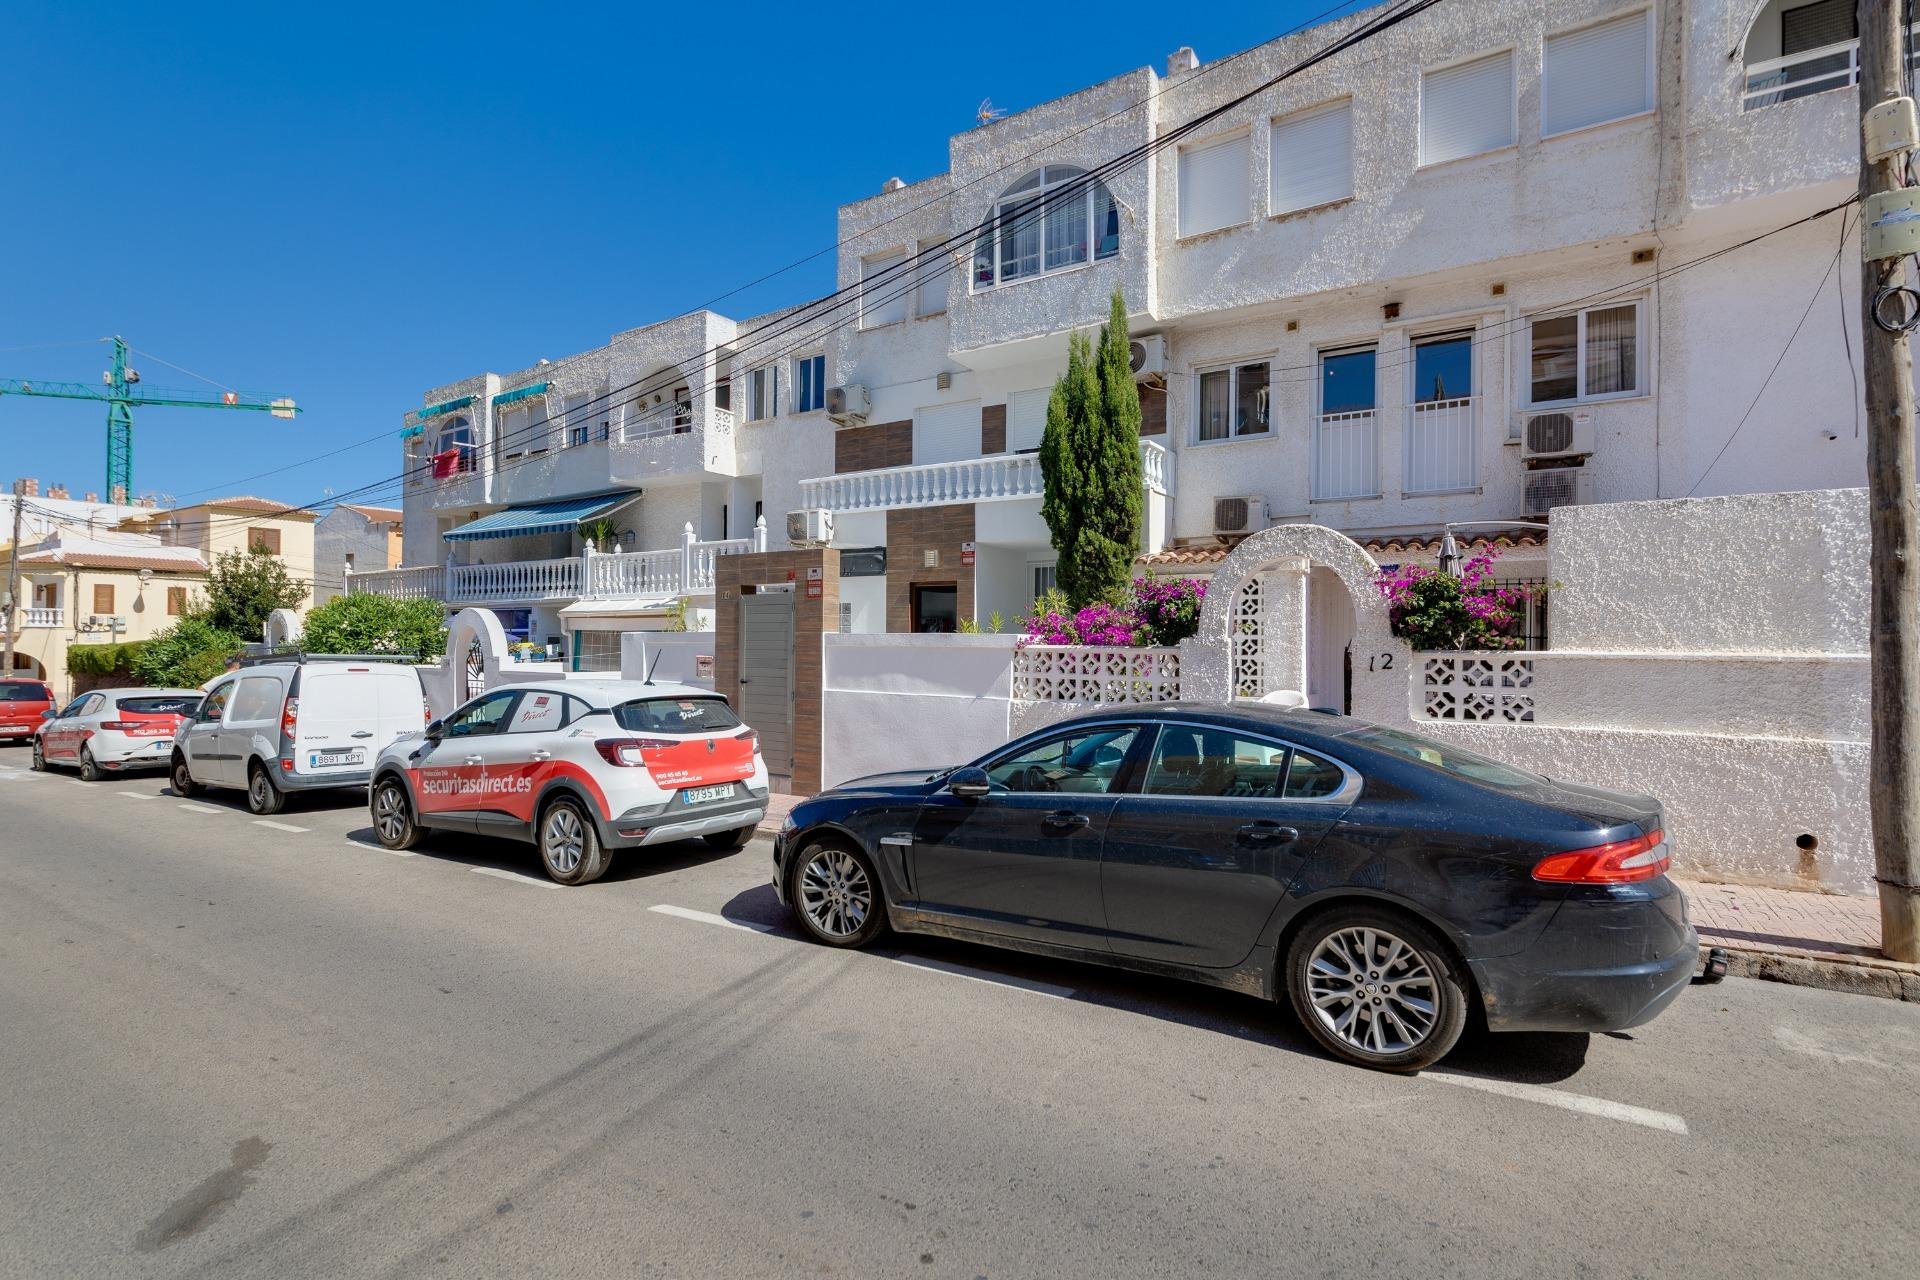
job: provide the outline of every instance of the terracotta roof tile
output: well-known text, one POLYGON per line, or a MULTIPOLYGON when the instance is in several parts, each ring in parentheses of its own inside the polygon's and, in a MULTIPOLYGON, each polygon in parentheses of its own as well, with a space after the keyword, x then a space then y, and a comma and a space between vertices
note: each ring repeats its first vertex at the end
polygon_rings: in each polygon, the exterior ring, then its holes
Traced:
POLYGON ((202 574, 207 572, 205 564, 196 558, 150 556, 58 549, 22 555, 21 565, 50 564, 87 568, 116 569, 150 569, 159 572, 202 574))
MULTIPOLYGON (((1233 545, 1216 543, 1175 547, 1139 557, 1135 563, 1148 568, 1203 567, 1218 566, 1233 549, 1233 545)), ((1423 554, 1438 553, 1442 535, 1436 533, 1431 535, 1413 534, 1365 538, 1360 545, 1372 555, 1423 554)), ((1501 551, 1545 547, 1547 539, 1544 531, 1539 533, 1523 532, 1463 537, 1458 540, 1463 551, 1477 550, 1491 545, 1501 551)))

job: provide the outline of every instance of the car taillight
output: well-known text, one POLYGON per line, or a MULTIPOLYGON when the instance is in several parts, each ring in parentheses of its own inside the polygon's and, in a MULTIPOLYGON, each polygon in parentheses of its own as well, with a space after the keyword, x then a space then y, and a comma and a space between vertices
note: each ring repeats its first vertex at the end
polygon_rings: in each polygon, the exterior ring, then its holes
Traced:
POLYGON ((131 733, 148 726, 136 721, 115 721, 102 722, 99 727, 103 730, 131 733))
POLYGON ((756 755, 760 752, 760 741, 757 732, 749 731, 739 736, 744 738, 749 746, 750 753, 756 755))
POLYGON ((286 739, 291 740, 295 737, 298 711, 298 700, 296 696, 288 696, 284 702, 281 720, 281 732, 286 739))
POLYGON ((423 714, 423 724, 430 724, 433 718, 430 705, 427 699, 423 698, 422 704, 423 714))
POLYGON ((1664 873, 1670 866, 1670 856, 1662 829, 1635 838, 1552 854, 1538 862, 1532 873, 1534 879, 1545 882, 1595 884, 1627 883, 1652 879, 1664 873))
POLYGON ((645 763, 643 752, 674 747, 677 743, 671 740, 637 738, 597 739, 594 744, 598 753, 612 765, 627 767, 643 767, 645 763))

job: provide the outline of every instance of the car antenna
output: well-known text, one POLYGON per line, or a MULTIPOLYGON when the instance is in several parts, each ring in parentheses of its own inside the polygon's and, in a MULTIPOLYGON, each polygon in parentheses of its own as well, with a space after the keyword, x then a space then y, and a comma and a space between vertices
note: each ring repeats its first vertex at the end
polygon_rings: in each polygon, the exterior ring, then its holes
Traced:
POLYGON ((648 668, 645 679, 643 683, 648 686, 654 685, 653 674, 660 659, 664 655, 664 650, 657 650, 648 668))

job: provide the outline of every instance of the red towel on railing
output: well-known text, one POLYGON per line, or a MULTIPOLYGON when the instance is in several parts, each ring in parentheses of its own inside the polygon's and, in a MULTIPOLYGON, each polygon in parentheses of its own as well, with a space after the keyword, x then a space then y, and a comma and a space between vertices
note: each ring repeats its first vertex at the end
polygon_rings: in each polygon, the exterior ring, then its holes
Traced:
POLYGON ((432 476, 436 479, 447 478, 455 474, 458 468, 460 455, 456 447, 432 455, 432 476))

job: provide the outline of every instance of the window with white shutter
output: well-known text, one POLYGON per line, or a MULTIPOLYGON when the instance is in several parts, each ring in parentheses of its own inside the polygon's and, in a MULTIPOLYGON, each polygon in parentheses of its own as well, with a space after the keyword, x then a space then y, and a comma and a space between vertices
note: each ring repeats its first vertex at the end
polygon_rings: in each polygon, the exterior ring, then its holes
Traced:
POLYGON ((934 406, 917 409, 914 415, 912 431, 913 463, 917 465, 961 460, 980 457, 981 441, 981 412, 977 401, 962 404, 934 406))
POLYGON ((904 268, 906 254, 904 250, 895 250, 863 259, 860 311, 860 326, 864 329, 876 328, 904 321, 907 316, 907 295, 910 290, 910 278, 904 268))
POLYGON ((1270 172, 1270 213, 1277 214, 1308 208, 1347 198, 1353 195, 1352 107, 1349 99, 1276 118, 1271 125, 1270 172))
POLYGON ((1551 135, 1640 114, 1653 108, 1649 12, 1643 11, 1545 39, 1543 75, 1543 135, 1551 135))
POLYGON ((949 276, 951 272, 951 255, 942 248, 943 242, 938 240, 923 240, 918 243, 918 258, 914 291, 914 315, 923 317, 941 314, 946 311, 949 276))
POLYGON ((1006 448, 1008 452, 1038 451, 1044 434, 1048 404, 1051 397, 1051 390, 1044 388, 1010 393, 1007 406, 1006 431, 1006 448))
POLYGON ((1509 50, 1457 65, 1423 73, 1421 111, 1421 164, 1429 165, 1487 152, 1513 144, 1517 140, 1514 119, 1514 54, 1509 50))
POLYGON ((1180 149, 1178 160, 1178 235, 1185 237, 1243 223, 1248 219, 1250 206, 1249 135, 1242 134, 1180 149))

